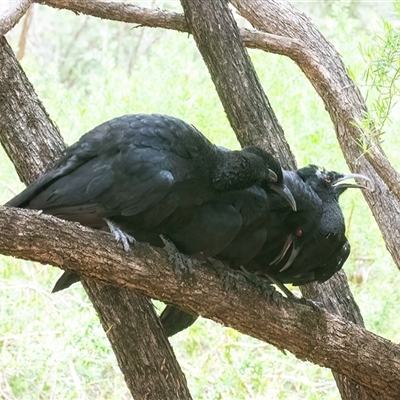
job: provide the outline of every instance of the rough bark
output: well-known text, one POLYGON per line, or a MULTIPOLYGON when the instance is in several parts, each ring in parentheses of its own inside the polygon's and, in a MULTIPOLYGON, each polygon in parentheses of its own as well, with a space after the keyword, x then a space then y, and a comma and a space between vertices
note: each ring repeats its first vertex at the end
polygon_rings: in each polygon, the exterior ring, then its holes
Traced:
MULTIPOLYGON (((93 303, 114 350, 120 367, 125 377, 129 389, 135 399, 157 399, 168 398, 191 399, 184 376, 162 329, 152 306, 148 299, 130 290, 113 287, 103 283, 91 281, 84 282, 84 287, 93 303)), ((31 182, 44 172, 62 153, 65 146, 59 133, 50 119, 15 57, 5 38, 0 38, 0 141, 10 157, 14 162, 20 178, 26 183, 31 182)), ((3 236, 5 229, 4 225, 0 230, 3 236)))
POLYGON ((33 0, 15 0, 9 2, 8 7, 1 13, 0 18, 0 36, 2 36, 12 29, 25 14, 33 2, 33 0))
POLYGON ((114 2, 91 0, 35 0, 35 2, 41 4, 56 8, 65 9, 72 11, 77 14, 82 14, 94 16, 102 19, 106 19, 128 23, 135 23, 143 26, 152 27, 158 27, 166 29, 170 29, 187 32, 187 24, 182 14, 160 9, 154 9, 136 6, 132 4, 120 2, 114 2))
POLYGON ((153 308, 151 301, 147 298, 134 292, 130 289, 110 285, 94 280, 84 280, 83 285, 90 298, 97 313, 102 316, 101 322, 110 342, 128 387, 135 399, 192 399, 187 387, 186 380, 176 360, 171 346, 163 331, 159 318, 154 311, 150 312, 153 308))
POLYGON ((153 248, 145 244, 136 243, 128 254, 112 242, 108 233, 94 230, 30 210, 0 207, 0 229, 1 233, 0 253, 51 264, 75 271, 87 277, 95 278, 101 281, 139 291, 150 297, 171 303, 191 312, 199 314, 291 352, 297 357, 331 369, 345 375, 366 388, 378 399, 398 399, 398 384, 400 377, 400 346, 378 336, 351 322, 320 308, 292 302, 281 296, 278 303, 264 296, 262 291, 250 283, 239 273, 231 275, 228 282, 220 277, 226 276, 226 270, 208 263, 197 266, 194 273, 176 274, 174 265, 162 249, 153 248))
POLYGON ((9 157, 13 162, 17 173, 22 182, 26 184, 35 180, 59 158, 63 153, 65 146, 56 126, 50 119, 40 100, 35 92, 33 87, 26 77, 5 38, 1 37, 0 43, 0 131, 2 146, 9 157))

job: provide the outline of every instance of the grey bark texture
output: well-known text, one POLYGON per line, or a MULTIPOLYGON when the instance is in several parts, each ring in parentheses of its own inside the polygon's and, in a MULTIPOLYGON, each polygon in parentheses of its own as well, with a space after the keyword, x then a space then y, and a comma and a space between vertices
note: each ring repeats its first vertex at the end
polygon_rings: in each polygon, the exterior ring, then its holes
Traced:
POLYGON ((8 2, 7 6, 4 10, 0 15, 0 36, 2 36, 12 29, 25 14, 33 2, 33 0, 16 0, 8 2))

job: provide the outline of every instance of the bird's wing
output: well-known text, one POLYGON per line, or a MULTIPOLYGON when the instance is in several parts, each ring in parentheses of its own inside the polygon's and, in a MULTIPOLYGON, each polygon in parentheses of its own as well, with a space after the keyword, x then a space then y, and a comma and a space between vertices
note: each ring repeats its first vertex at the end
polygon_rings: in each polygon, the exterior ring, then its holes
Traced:
POLYGON ((237 213, 241 215, 241 223, 240 228, 235 236, 218 255, 218 258, 228 261, 232 267, 238 267, 245 264, 253 258, 260 251, 266 240, 267 236, 268 223, 270 217, 268 197, 265 191, 255 186, 249 189, 233 192, 234 205, 237 213))
POLYGON ((351 247, 349 242, 345 237, 341 244, 326 262, 317 269, 315 271, 315 280, 319 282, 324 282, 327 280, 342 268, 349 256, 351 251, 351 247))
MULTIPOLYGON (((201 205, 184 208, 167 220, 162 227, 163 231, 175 244, 179 250, 187 254, 194 254, 201 252, 207 256, 217 256, 239 236, 238 241, 242 253, 247 257, 250 251, 248 244, 254 245, 254 240, 248 240, 263 222, 268 212, 268 203, 265 191, 256 187, 245 190, 226 192, 216 195, 210 200, 201 205), (246 244, 242 243, 246 240, 246 244)), ((233 259, 239 250, 238 248, 229 248, 221 257, 233 259)))
POLYGON ((134 215, 155 204, 164 197, 175 183, 191 178, 191 168, 181 171, 180 166, 192 157, 196 157, 203 147, 212 146, 201 134, 188 124, 174 118, 164 116, 135 114, 117 118, 102 124, 86 134, 76 143, 70 147, 54 168, 25 190, 7 203, 7 205, 49 210, 54 214, 82 213, 92 210, 100 202, 108 213, 112 210, 125 215, 134 215), (78 205, 88 206, 79 209, 78 205))

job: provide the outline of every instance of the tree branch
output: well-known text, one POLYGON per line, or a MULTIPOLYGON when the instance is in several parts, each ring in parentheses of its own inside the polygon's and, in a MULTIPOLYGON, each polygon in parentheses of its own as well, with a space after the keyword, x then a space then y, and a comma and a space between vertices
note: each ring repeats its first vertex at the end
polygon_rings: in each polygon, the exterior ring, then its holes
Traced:
POLYGON ((9 6, 4 10, 0 16, 0 36, 3 36, 13 28, 25 14, 33 2, 33 0, 17 0, 9 2, 9 6))
POLYGON ((77 14, 82 14, 94 16, 99 18, 129 23, 135 23, 143 26, 176 30, 183 32, 187 32, 187 24, 182 14, 172 12, 165 10, 140 7, 127 3, 90 0, 80 1, 82 0, 35 0, 36 3, 56 8, 70 10, 77 14))
POLYGON ((225 275, 209 263, 198 267, 194 273, 178 275, 174 274, 174 267, 162 249, 153 248, 145 244, 135 243, 128 254, 113 241, 108 233, 97 231, 35 211, 29 210, 0 207, 0 253, 58 266, 64 269, 72 270, 88 278, 95 278, 101 281, 139 291, 147 296, 172 303, 184 309, 207 317, 283 349, 287 349, 300 359, 310 361, 346 375, 358 383, 367 387, 381 399, 398 398, 398 384, 400 377, 400 346, 373 334, 354 324, 324 310, 291 302, 282 297, 280 306, 263 296, 262 292, 249 283, 238 273, 236 278, 231 278, 236 287, 227 288, 227 283, 218 276, 225 275))

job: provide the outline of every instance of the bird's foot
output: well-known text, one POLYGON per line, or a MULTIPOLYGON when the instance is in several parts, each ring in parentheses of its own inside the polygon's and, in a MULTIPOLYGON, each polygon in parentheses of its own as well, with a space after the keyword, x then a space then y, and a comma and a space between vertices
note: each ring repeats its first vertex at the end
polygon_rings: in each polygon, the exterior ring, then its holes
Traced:
POLYGON ((267 279, 278 287, 286 296, 290 301, 300 304, 309 306, 316 310, 321 308, 322 304, 309 299, 303 297, 299 297, 292 293, 283 283, 271 276, 266 274, 264 274, 267 279))
POLYGON ((111 221, 107 219, 105 219, 106 222, 109 228, 110 232, 114 237, 117 242, 121 242, 122 246, 127 253, 130 249, 130 244, 134 243, 136 241, 133 237, 126 233, 121 230, 116 224, 111 221))
POLYGON ((194 260, 187 256, 183 254, 178 250, 173 242, 162 235, 160 237, 164 244, 164 249, 166 252, 170 261, 174 263, 175 267, 175 273, 179 274, 180 273, 185 272, 194 273, 194 267, 197 265, 198 261, 194 260))
POLYGON ((244 267, 240 267, 240 272, 245 276, 248 281, 261 290, 263 294, 266 298, 271 299, 279 306, 281 304, 282 296, 273 286, 257 275, 248 271, 244 267))
POLYGON ((320 310, 323 306, 321 302, 319 302, 309 299, 302 297, 300 298, 294 295, 293 294, 293 298, 290 299, 291 301, 304 305, 308 306, 314 309, 315 310, 320 310))
POLYGON ((207 257, 207 261, 211 262, 218 276, 223 282, 224 289, 228 291, 237 288, 238 277, 240 277, 237 270, 234 270, 226 267, 222 261, 215 259, 211 257, 207 257))

